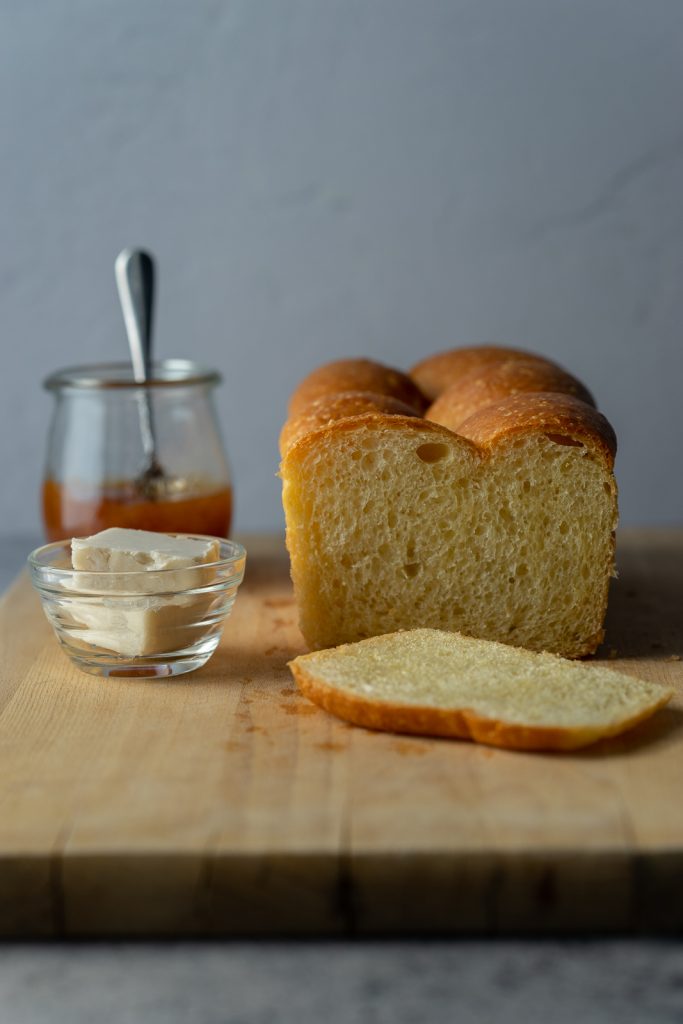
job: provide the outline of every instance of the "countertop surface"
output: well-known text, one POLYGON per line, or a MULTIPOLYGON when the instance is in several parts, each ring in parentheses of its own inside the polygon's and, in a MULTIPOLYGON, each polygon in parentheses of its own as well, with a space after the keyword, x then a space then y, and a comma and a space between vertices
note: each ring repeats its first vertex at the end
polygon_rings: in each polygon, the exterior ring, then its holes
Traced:
MULTIPOLYGON (((632 1024, 680 1021, 683 1015, 683 945, 677 940, 646 939, 555 939, 547 940, 472 940, 404 941, 24 944, 0 944, 0 1023, 5 1024, 76 1024, 115 1020, 119 1023, 267 1024, 272 1021, 320 1022, 455 1021, 461 1024, 512 1021, 599 1024, 632 1024)), ((19 534, 0 537, 0 590, 8 585, 39 538, 19 534)))
POLYGON ((5 1024, 188 1024, 343 1024, 504 1024, 679 1024, 683 1011, 683 958, 679 945, 654 941, 477 941, 442 942, 244 943, 0 947, 0 1020, 5 1024))

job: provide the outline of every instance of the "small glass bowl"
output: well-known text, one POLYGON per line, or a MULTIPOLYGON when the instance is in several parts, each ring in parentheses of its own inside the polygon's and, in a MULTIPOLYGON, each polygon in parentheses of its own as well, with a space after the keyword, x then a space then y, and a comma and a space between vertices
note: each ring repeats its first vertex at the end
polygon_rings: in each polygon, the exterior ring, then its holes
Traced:
POLYGON ((165 677, 191 672, 203 666, 215 651, 244 574, 247 551, 237 542, 191 534, 176 534, 180 537, 219 540, 221 557, 217 562, 180 569, 151 570, 120 573, 71 569, 71 541, 67 540, 48 544, 33 551, 28 558, 32 582, 40 597, 43 609, 65 651, 78 667, 88 673, 101 676, 165 677))

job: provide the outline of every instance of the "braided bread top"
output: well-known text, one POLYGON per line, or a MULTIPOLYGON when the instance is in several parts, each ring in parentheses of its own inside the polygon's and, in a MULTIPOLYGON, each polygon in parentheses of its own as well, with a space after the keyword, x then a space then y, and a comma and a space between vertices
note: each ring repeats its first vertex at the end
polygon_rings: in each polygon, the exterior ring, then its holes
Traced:
POLYGON ((333 426, 334 422, 363 415, 423 417, 485 448, 505 437, 527 433, 544 433, 557 443, 589 445, 601 454, 611 467, 616 451, 616 435, 606 418, 596 409, 592 394, 580 381, 549 359, 522 351, 493 345, 450 350, 423 360, 408 375, 369 360, 340 360, 320 367, 303 380, 290 399, 290 414, 279 438, 282 456, 306 434, 333 426))

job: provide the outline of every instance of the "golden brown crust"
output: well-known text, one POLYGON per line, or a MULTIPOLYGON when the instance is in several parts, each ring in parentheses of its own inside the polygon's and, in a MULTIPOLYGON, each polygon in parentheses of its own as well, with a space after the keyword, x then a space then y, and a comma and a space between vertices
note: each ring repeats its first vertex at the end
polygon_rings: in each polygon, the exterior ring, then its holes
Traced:
POLYGON ((412 417, 418 417, 418 413, 404 402, 390 396, 370 392, 350 391, 332 395, 326 395, 310 404, 304 413, 289 418, 283 426, 279 440, 280 451, 282 458, 291 446, 304 435, 325 426, 339 419, 371 413, 379 413, 412 417))
POLYGON ((427 416, 423 422, 435 423, 473 442, 484 451, 502 439, 522 434, 545 433, 558 443, 583 443, 600 452, 611 469, 616 451, 616 437, 607 419, 595 410, 593 397, 581 382, 548 359, 519 350, 495 346, 478 346, 440 353, 419 363, 412 371, 426 392, 446 384, 448 389, 425 411, 424 395, 406 375, 368 359, 342 359, 317 368, 302 381, 290 399, 290 414, 279 437, 282 456, 308 433, 317 431, 339 420, 374 413, 380 415, 427 416))
POLYGON ((451 385, 434 401, 425 414, 426 418, 442 424, 457 433, 460 425, 482 408, 518 393, 550 392, 570 395, 595 408, 595 402, 591 394, 583 384, 570 374, 558 367, 535 360, 516 358, 494 363, 485 367, 476 366, 451 385))
POLYGON ((403 402, 420 415, 424 413, 428 403, 416 384, 404 373, 370 360, 361 358, 339 360, 321 366, 304 378, 292 394, 288 408, 290 418, 300 415, 314 402, 323 397, 351 391, 370 392, 395 398, 403 402))
POLYGON ((473 371, 484 371, 488 368, 504 362, 531 362, 539 368, 548 367, 559 369, 552 361, 536 354, 521 350, 499 346, 486 345, 454 349, 435 354, 419 362, 409 371, 409 375, 428 399, 432 402, 448 388, 473 371))
POLYGON ((648 718, 671 699, 672 691, 664 690, 657 704, 630 718, 603 729, 525 726, 482 717, 470 709, 448 709, 404 704, 365 698, 329 685, 316 678, 295 660, 288 664, 298 687, 305 696, 331 714, 357 725, 375 730, 441 737, 464 739, 500 748, 533 751, 570 751, 627 731, 648 718))
POLYGON ((514 396, 484 408, 465 422, 457 433, 442 425, 417 416, 389 415, 376 411, 353 415, 319 424, 310 430, 303 430, 290 442, 285 454, 288 459, 292 454, 303 455, 311 444, 317 444, 322 436, 351 431, 362 425, 391 429, 401 429, 406 426, 418 430, 428 430, 449 440, 465 443, 480 456, 488 456, 494 447, 515 437, 538 434, 544 434, 557 444, 586 445, 603 458, 611 470, 617 446, 614 432, 605 417, 592 407, 570 396, 557 394, 534 393, 514 396))
MULTIPOLYGON (((600 645, 604 641, 605 632, 604 628, 600 628, 594 635, 585 641, 583 645, 577 648, 569 654, 561 655, 570 658, 575 659, 587 657, 595 653, 600 645)), ((609 577, 605 576, 604 593, 601 605, 600 621, 604 621, 607 608, 609 585, 609 577)), ((611 550, 610 564, 614 565, 614 555, 615 545, 613 540, 611 550)))
POLYGON ((467 448, 476 457, 482 458, 483 454, 482 450, 470 440, 460 435, 455 434, 447 428, 418 416, 389 415, 375 412, 338 419, 300 436, 289 446, 283 460, 283 475, 286 470, 286 465, 305 457, 309 449, 318 445, 321 440, 328 437, 353 432, 359 428, 389 430, 403 430, 407 428, 434 436, 467 448))
POLYGON ((570 445, 585 445, 603 456, 609 469, 613 467, 616 450, 616 437, 611 426, 605 417, 594 408, 570 395, 554 393, 529 393, 515 395, 484 407, 459 426, 458 432, 485 450, 505 440, 520 436, 543 433, 555 443, 570 445))

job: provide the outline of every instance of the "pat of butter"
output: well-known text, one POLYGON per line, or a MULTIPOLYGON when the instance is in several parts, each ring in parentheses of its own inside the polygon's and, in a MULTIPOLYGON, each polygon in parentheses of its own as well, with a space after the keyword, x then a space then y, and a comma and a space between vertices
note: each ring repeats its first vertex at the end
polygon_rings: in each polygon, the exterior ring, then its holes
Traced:
POLYGON ((103 571, 117 573, 188 568, 217 561, 220 555, 219 540, 181 537, 141 530, 117 528, 110 528, 86 538, 73 538, 72 543, 72 564, 74 569, 97 572, 103 571))
POLYGON ((69 584, 82 595, 94 595, 74 599, 70 609, 78 626, 73 632, 83 643, 104 648, 128 656, 140 656, 173 652, 191 645, 206 632, 205 620, 214 601, 213 594, 193 594, 187 592, 211 583, 215 578, 215 569, 211 565, 220 559, 220 542, 213 539, 178 538, 167 534, 117 528, 111 528, 89 537, 72 539, 72 566, 80 572, 69 584))
POLYGON ((100 576, 84 576, 80 578, 79 589, 104 590, 120 593, 155 593, 187 590, 211 582, 212 570, 197 571, 197 566, 214 564, 220 557, 220 541, 213 539, 180 538, 167 534, 131 529, 111 528, 86 538, 73 538, 72 543, 72 567, 84 573, 108 574, 100 576), (132 577, 124 574, 135 573, 132 577))

